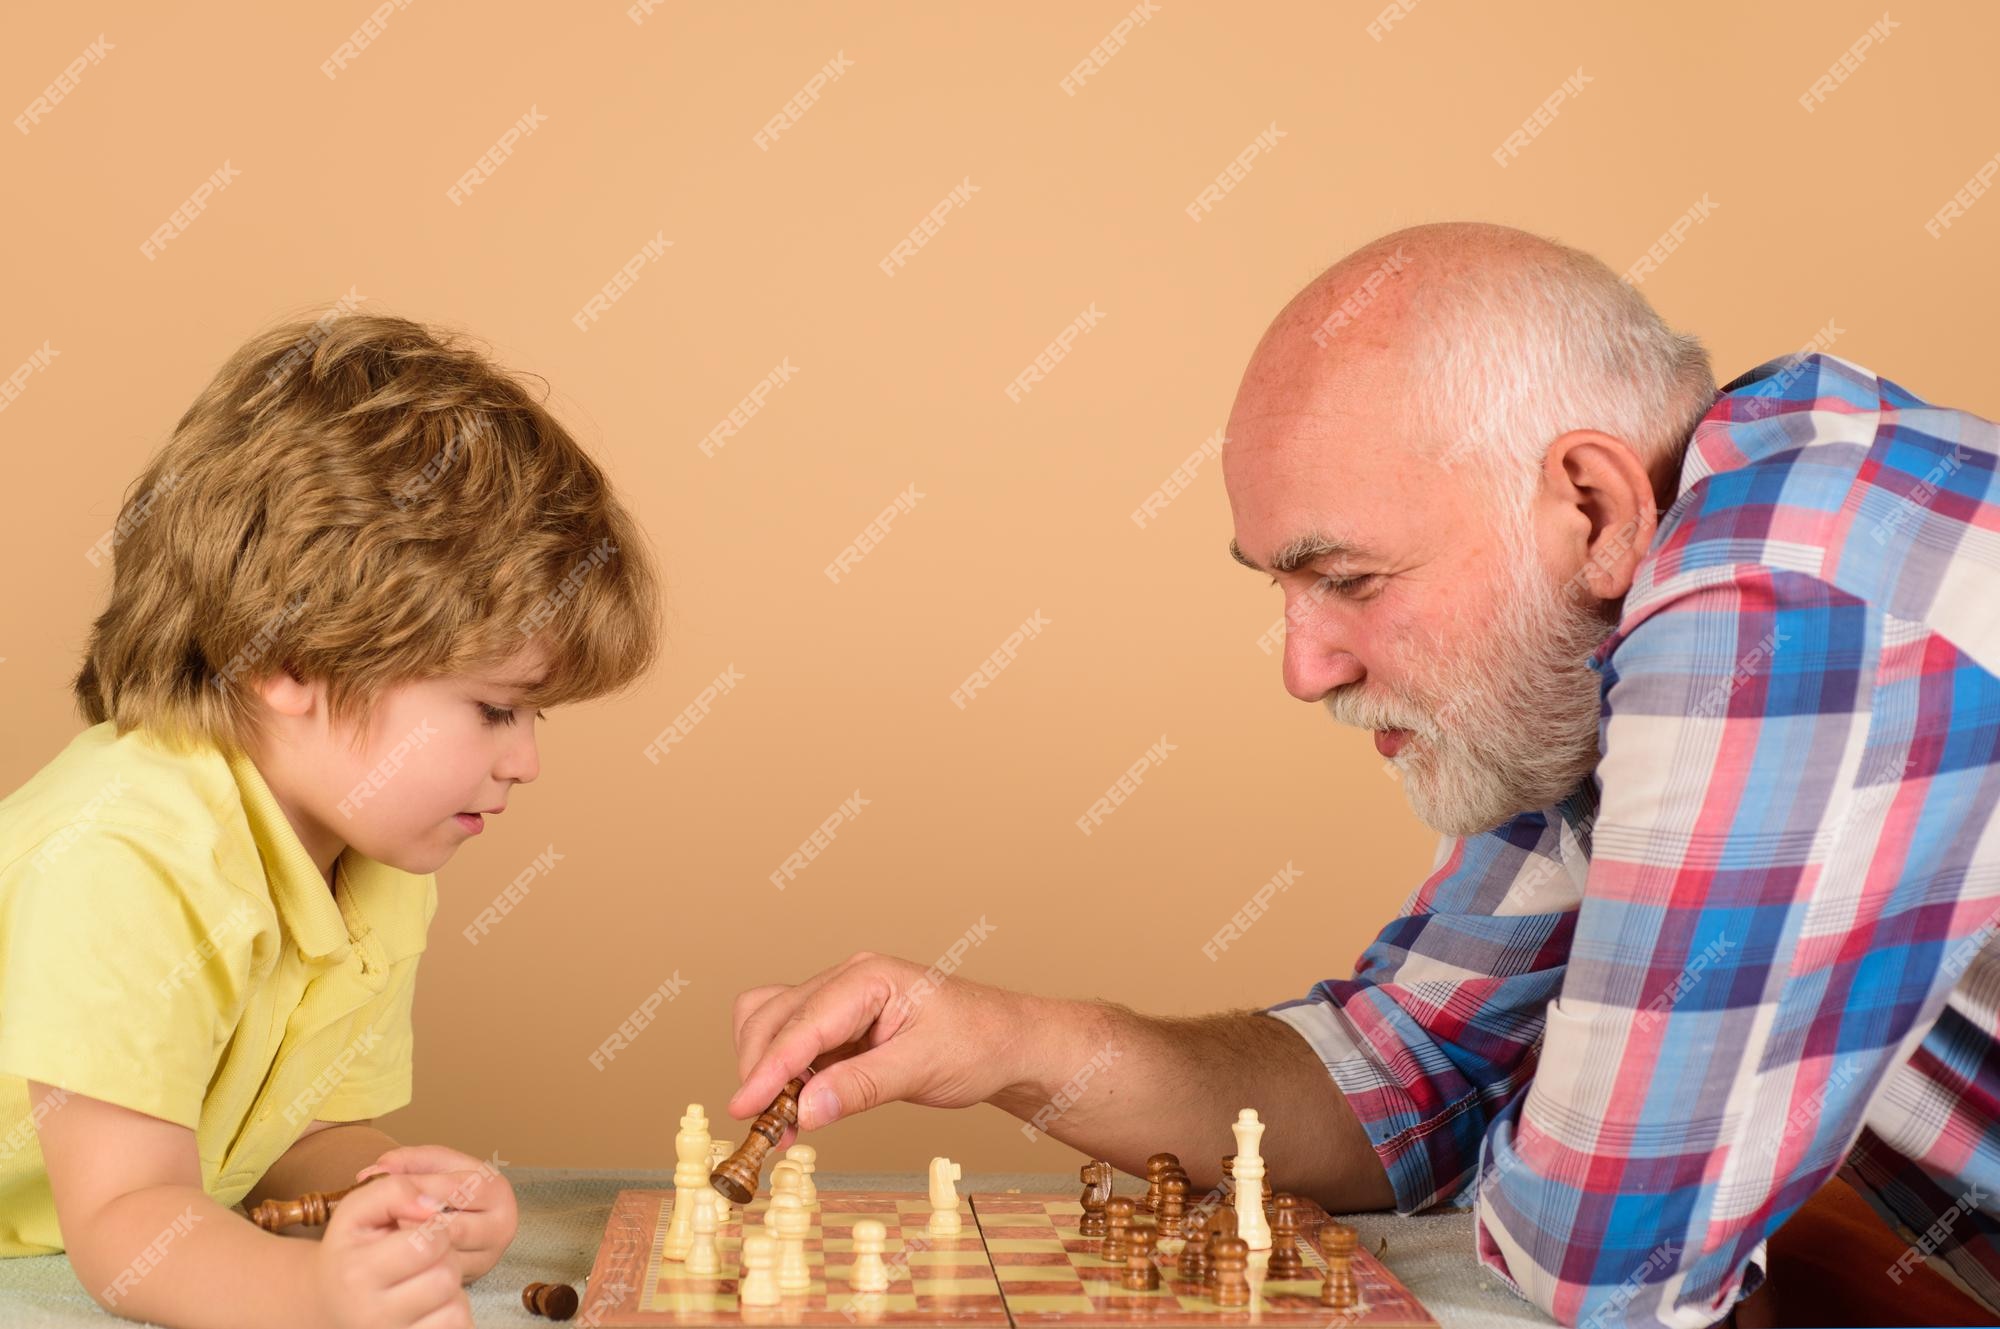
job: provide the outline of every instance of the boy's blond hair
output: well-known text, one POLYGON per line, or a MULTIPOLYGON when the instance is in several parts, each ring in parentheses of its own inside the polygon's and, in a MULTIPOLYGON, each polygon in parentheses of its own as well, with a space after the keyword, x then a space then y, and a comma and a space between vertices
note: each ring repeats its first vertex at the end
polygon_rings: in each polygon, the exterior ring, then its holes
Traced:
POLYGON ((117 528, 110 604, 97 619, 72 691, 90 723, 114 720, 120 735, 139 725, 175 746, 206 742, 230 751, 247 751, 261 706, 250 682, 279 669, 327 684, 331 716, 365 725, 385 687, 498 667, 536 639, 548 655, 547 682, 522 694, 521 704, 540 708, 615 692, 643 674, 656 652, 660 619, 655 576, 638 530, 589 456, 516 379, 454 336, 396 316, 349 313, 281 324, 254 337, 230 357, 176 425, 171 438, 128 491, 117 528))

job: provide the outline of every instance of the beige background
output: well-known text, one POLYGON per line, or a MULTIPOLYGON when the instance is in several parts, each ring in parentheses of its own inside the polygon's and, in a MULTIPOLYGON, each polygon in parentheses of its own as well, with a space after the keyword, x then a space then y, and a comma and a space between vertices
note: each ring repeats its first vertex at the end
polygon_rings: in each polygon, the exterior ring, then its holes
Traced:
MULTIPOLYGON (((115 519, 123 488, 229 349, 263 323, 340 300, 465 327, 554 386, 557 412, 606 463, 657 544, 670 578, 672 638, 664 666, 633 696, 557 714, 544 726, 543 777, 448 867, 418 1002, 417 1103, 387 1123, 398 1135, 538 1165, 666 1166, 680 1106, 734 1088, 728 1005, 744 985, 801 978, 861 947, 930 960, 982 918, 995 930, 964 962, 972 978, 1181 1012, 1278 1000, 1348 966, 1428 867, 1432 843, 1366 741, 1289 698, 1258 640, 1280 613, 1276 593, 1233 564, 1217 465, 1142 530, 1129 514, 1222 424, 1244 359, 1272 313, 1321 266, 1370 236, 1414 221, 1475 217, 1527 226, 1594 250, 1621 272, 1702 198, 1715 208, 1643 288, 1669 318, 1707 335, 1723 379, 1837 326, 1835 350, 1938 400, 1997 415, 1990 326, 2000 274, 2000 203, 1983 201, 1935 240, 1922 226, 1995 152, 1994 11, 1974 4, 1890 11, 1898 26, 1810 113, 1797 100, 1883 13, 1872 4, 1416 6, 1375 40, 1376 4, 1160 5, 1073 97, 1059 83, 1128 11, 1124 3, 949 6, 663 4, 635 25, 622 4, 417 3, 395 12, 336 79, 319 68, 369 18, 367 5, 27 8, 0 49, 0 109, 10 121, 101 33, 112 47, 26 135, 0 125, 7 208, 0 377, 47 343, 59 354, 0 415, 7 595, 0 600, 1 787, 17 786, 78 729, 66 685, 109 578, 83 556, 115 519), (1262 882, 1290 862, 1303 875, 1242 942, 1209 961, 1200 948, 1262 882), (868 808, 782 896, 766 877, 854 790, 868 808), (725 666, 745 680, 657 767, 639 752, 725 666), (1092 837, 1073 821, 1163 734, 1177 750, 1092 837), (648 992, 678 972, 687 989, 601 1073, 587 1057, 648 992), (968 709, 947 696, 1035 610, 1051 624, 968 709), (587 333, 570 316, 658 231, 673 244, 587 333), (839 585, 821 569, 911 483, 924 497, 839 585), (476 948, 460 931, 550 845, 563 859, 476 948), (1083 308, 1104 318, 1023 402, 1004 388, 1083 308), (696 445, 775 364, 797 373, 716 457, 696 445), (241 174, 152 262, 139 245, 224 162, 241 174), (979 189, 893 279, 876 263, 964 179, 979 189), (1182 210, 1273 122, 1285 136, 1199 224, 1182 210), (547 118, 461 206, 445 192, 530 107, 547 118), (764 152, 752 137, 837 52, 853 65, 764 152), (1491 152, 1578 68, 1591 80, 1504 169, 1491 152)), ((911 1168, 944 1151, 975 1168, 1067 1168, 1073 1156, 988 1108, 953 1116, 896 1107, 835 1127, 818 1141, 828 1168, 911 1168)))

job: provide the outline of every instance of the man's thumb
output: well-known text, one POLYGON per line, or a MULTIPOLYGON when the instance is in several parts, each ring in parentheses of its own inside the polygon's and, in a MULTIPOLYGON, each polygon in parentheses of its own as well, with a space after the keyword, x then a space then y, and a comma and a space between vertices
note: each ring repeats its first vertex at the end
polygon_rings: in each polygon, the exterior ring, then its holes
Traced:
POLYGON ((911 1072, 903 1063, 893 1042, 836 1062, 817 1072, 805 1085, 800 1104, 799 1130, 817 1130, 845 1118, 907 1096, 914 1086, 911 1072))

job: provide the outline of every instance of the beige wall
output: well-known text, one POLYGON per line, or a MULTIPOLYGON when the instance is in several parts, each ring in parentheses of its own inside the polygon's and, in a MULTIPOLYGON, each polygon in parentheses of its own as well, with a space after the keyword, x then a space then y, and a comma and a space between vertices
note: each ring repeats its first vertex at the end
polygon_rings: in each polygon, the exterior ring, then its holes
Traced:
MULTIPOLYGON (((1550 232, 1626 268, 1700 200, 1715 206, 1643 287, 1669 317, 1707 335, 1724 379, 1837 325, 1836 350, 1936 399, 1998 415, 1991 322, 2000 273, 2000 203, 1983 199, 1934 239, 1923 226, 1996 151, 1992 10, 1909 11, 1810 112, 1798 100, 1882 15, 1879 4, 1488 7, 1431 0, 1372 37, 1375 4, 1196 5, 1167 0, 1072 97, 1060 85, 1129 6, 697 5, 669 0, 636 25, 620 4, 421 3, 396 11, 334 79, 321 71, 369 6, 206 5, 198 19, 134 5, 90 21, 49 5, 23 10, 0 49, 0 112, 19 113, 101 34, 111 46, 25 134, 0 128, 7 208, 0 374, 53 347, 0 417, 9 520, 0 524, 0 701, 8 715, 0 785, 16 786, 77 729, 65 685, 108 580, 82 554, 112 523, 124 486, 228 350, 263 322, 360 293, 368 306, 465 326, 555 386, 557 411, 605 461, 656 541, 671 579, 672 647, 635 696, 556 715, 544 728, 543 777, 449 866, 418 1003, 418 1099, 390 1128, 518 1163, 664 1167, 682 1103, 720 1104, 735 1084, 727 1012, 739 987, 802 977, 860 947, 930 960, 983 918, 995 931, 964 962, 973 978, 1184 1012, 1280 999, 1346 967, 1426 869, 1432 847, 1366 740, 1289 699, 1258 639, 1280 613, 1276 593, 1227 559, 1228 513, 1216 465, 1143 529, 1129 515, 1222 425, 1242 362, 1271 314, 1324 263, 1373 234, 1423 219, 1482 217, 1550 232), (1259 884, 1290 862, 1303 875, 1245 940, 1210 961, 1200 948, 1259 884), (766 876, 854 790, 869 806, 782 895, 766 876), (640 749, 727 666, 744 679, 659 766, 640 749), (677 972, 689 986, 601 1073, 586 1058, 647 993, 677 972), (1093 836, 1073 821, 1163 734, 1175 752, 1093 836), (1050 625, 970 707, 948 694, 1036 610, 1050 625), (550 845, 563 859, 476 948, 460 931, 550 845), (838 585, 821 569, 910 484, 923 497, 838 585), (714 458, 696 445, 775 364, 796 373, 714 458), (657 233, 673 243, 585 333, 571 316, 657 233), (1005 387, 1087 307, 1103 320, 1018 404, 1005 387), (877 261, 965 180, 978 188, 892 279, 877 261), (1198 223, 1183 209, 1273 123, 1284 135, 1198 223), (852 63, 766 151, 752 137, 837 53, 852 63), (459 205, 446 192, 530 108, 546 119, 459 205), (140 245, 225 162, 238 175, 152 260, 140 245), (1589 80, 1503 168, 1492 155, 1579 68, 1589 80)), ((832 1129, 819 1142, 827 1168, 912 1168, 945 1151, 974 1168, 1069 1168, 1073 1156, 987 1109, 952 1117, 897 1107, 832 1129)))

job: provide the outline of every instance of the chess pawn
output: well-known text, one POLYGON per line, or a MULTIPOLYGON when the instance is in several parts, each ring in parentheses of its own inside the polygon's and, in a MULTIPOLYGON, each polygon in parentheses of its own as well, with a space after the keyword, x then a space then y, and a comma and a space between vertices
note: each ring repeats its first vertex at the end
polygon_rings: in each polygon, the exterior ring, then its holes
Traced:
POLYGON ((1186 1239, 1180 1252, 1176 1272, 1181 1280, 1205 1287, 1209 1273, 1207 1236, 1203 1233, 1193 1231, 1186 1239))
POLYGON ((864 1219, 854 1223, 852 1234, 854 1262, 849 1281, 852 1290, 858 1293, 880 1293, 889 1290, 889 1276, 883 1257, 886 1244, 886 1227, 878 1220, 864 1219))
POLYGON ((1238 1144, 1232 1171, 1239 1193, 1237 1234, 1252 1251, 1270 1249, 1273 1235, 1264 1209, 1264 1166, 1259 1147, 1265 1127, 1254 1108, 1241 1109, 1232 1129, 1238 1144))
POLYGON ((680 1122, 680 1132, 675 1136, 676 1162, 674 1177, 675 1200, 662 1246, 662 1258, 674 1261, 684 1260, 692 1243, 693 1194, 709 1188, 709 1148, 711 1141, 705 1111, 700 1104, 690 1103, 680 1122))
POLYGON ((1280 1280, 1298 1279, 1304 1275, 1305 1263, 1297 1245, 1298 1221, 1298 1198, 1290 1193, 1275 1196, 1276 1215, 1273 1230, 1273 1243, 1268 1264, 1269 1278, 1280 1280))
POLYGON ((1157 1213, 1161 1196, 1161 1186, 1166 1177, 1172 1175, 1179 1165, 1177 1157, 1171 1153, 1162 1152, 1151 1155, 1146 1164, 1147 1191, 1137 1207, 1144 1212, 1157 1213))
POLYGON ((1353 1258, 1357 1243, 1357 1233, 1345 1225, 1329 1223, 1322 1230, 1322 1243, 1328 1265, 1319 1300, 1322 1306, 1337 1310, 1352 1310, 1359 1304, 1359 1291, 1353 1272, 1353 1258))
POLYGON ((685 1261, 686 1274, 698 1277, 713 1277, 719 1273, 720 1267, 717 1232, 716 1202, 722 1198, 711 1190, 704 1189, 693 1192, 690 1198, 694 1201, 691 1223, 692 1239, 685 1261))
POLYGON ((1122 1283, 1124 1288, 1135 1291, 1148 1291, 1159 1288, 1159 1272, 1153 1253, 1155 1234, 1153 1228, 1135 1227, 1131 1231, 1122 1283))
POLYGON ((1116 1196, 1107 1201, 1106 1212, 1107 1229, 1101 1247, 1102 1258, 1112 1263, 1123 1263, 1128 1251, 1128 1242, 1136 1206, 1134 1199, 1128 1196, 1116 1196))
POLYGON ((782 1298, 773 1273, 776 1251, 774 1238, 764 1233, 751 1233, 743 1239, 742 1252, 745 1274, 737 1290, 740 1304, 746 1307, 763 1307, 780 1305, 782 1298))
MULTIPOLYGON (((711 1175, 734 1151, 735 1145, 731 1141, 711 1140, 709 1154, 711 1175)), ((714 1197, 714 1203, 719 1233, 731 1220, 731 1203, 727 1197, 711 1186, 710 1190, 714 1197)))
POLYGON ((776 1224, 779 1243, 777 1278, 777 1286, 782 1293, 804 1292, 810 1288, 812 1280, 811 1268, 804 1248, 812 1221, 795 1190, 774 1197, 773 1204, 778 1213, 776 1224))
POLYGON ((778 1196, 785 1194, 793 1195, 804 1208, 803 1198, 799 1194, 800 1188, 799 1183, 803 1175, 800 1165, 794 1160, 786 1159, 778 1162, 772 1168, 770 1189, 771 1197, 764 1215, 765 1226, 773 1235, 777 1236, 778 1196))
POLYGON ((1079 1176, 1084 1188, 1080 1200, 1082 1211, 1078 1232, 1080 1237, 1103 1237, 1106 1232, 1106 1206, 1110 1197, 1113 1171, 1108 1161, 1092 1159, 1081 1167, 1079 1176))
POLYGON ((1214 1269, 1214 1285, 1212 1298, 1218 1306, 1240 1307, 1250 1303, 1250 1287, 1247 1275, 1250 1253, 1248 1243, 1239 1236, 1224 1236, 1215 1238, 1210 1259, 1214 1269))
POLYGON ((809 1211, 818 1205, 816 1183, 812 1180, 816 1167, 816 1148, 810 1145, 796 1144, 787 1149, 784 1161, 798 1165, 799 1175, 796 1187, 804 1207, 809 1211))
POLYGON ((1187 1183, 1185 1179, 1175 1174, 1163 1178, 1158 1209, 1158 1237, 1162 1242, 1179 1239, 1183 1236, 1182 1225, 1185 1214, 1187 1183))

